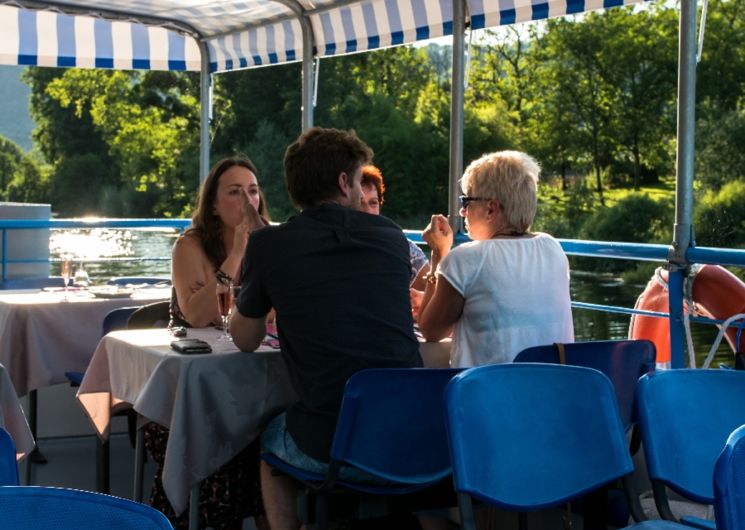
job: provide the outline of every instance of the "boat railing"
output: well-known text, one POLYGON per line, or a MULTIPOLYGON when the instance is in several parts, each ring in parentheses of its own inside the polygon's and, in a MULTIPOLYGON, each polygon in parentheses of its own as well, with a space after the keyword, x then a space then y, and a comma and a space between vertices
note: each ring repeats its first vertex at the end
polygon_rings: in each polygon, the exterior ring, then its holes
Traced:
MULTIPOLYGON (((3 281, 7 279, 7 272, 9 264, 28 263, 37 263, 41 261, 53 262, 58 260, 42 260, 30 258, 9 258, 7 251, 8 232, 12 230, 46 229, 61 230, 105 228, 110 229, 137 229, 170 228, 182 231, 191 225, 191 219, 162 218, 156 219, 97 219, 0 219, 0 232, 2 248, 2 256, 0 260, 3 281)), ((669 245, 617 242, 593 241, 570 239, 558 239, 566 255, 580 256, 605 259, 618 259, 667 263, 670 250, 669 245)), ((686 253, 687 260, 691 263, 745 267, 745 250, 704 247, 690 247, 686 253)), ((641 310, 632 308, 579 301, 572 301, 573 308, 631 315, 636 314, 662 318, 672 318, 669 313, 641 310)), ((103 262, 126 261, 163 261, 170 260, 170 256, 140 256, 136 257, 107 257, 94 260, 103 262)), ((419 245, 424 244, 421 230, 403 230, 407 237, 419 245)), ((690 317, 691 322, 717 325, 721 325, 724 321, 702 317, 690 317)), ((456 245, 470 240, 467 235, 459 232, 456 236, 456 245)))
MULTIPOLYGON (((28 230, 39 229, 62 230, 100 229, 173 229, 183 231, 191 225, 191 219, 163 218, 120 219, 106 218, 91 218, 89 219, 0 219, 0 246, 2 253, 0 260, 0 276, 3 282, 7 280, 9 266, 13 264, 28 264, 60 261, 57 259, 25 258, 9 257, 8 232, 15 230, 28 230)), ((128 257, 106 257, 91 261, 112 262, 161 261, 171 260, 170 256, 148 256, 128 257)))

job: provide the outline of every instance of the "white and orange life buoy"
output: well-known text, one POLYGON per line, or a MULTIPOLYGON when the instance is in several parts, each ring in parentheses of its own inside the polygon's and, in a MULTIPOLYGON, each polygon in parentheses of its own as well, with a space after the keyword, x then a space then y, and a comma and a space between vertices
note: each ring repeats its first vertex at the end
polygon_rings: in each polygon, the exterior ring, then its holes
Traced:
MULTIPOLYGON (((720 266, 704 265, 696 268, 693 276, 692 297, 694 304, 694 314, 720 320, 725 320, 735 314, 745 313, 745 283, 729 271, 720 266)), ((629 339, 649 339, 656 345, 658 365, 669 365, 671 357, 670 350, 670 335, 668 319, 641 315, 632 315, 629 331, 629 339)), ((669 272, 659 267, 637 300, 635 309, 669 313, 669 301, 667 285, 669 272)), ((735 353, 745 353, 745 333, 741 334, 739 344, 737 343, 738 329, 731 326, 725 333, 725 338, 735 353)))

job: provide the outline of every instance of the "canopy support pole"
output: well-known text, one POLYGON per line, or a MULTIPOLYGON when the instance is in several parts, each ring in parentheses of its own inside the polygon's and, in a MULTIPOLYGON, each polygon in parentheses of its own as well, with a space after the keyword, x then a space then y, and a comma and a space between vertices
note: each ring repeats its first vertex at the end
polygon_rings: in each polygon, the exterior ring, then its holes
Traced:
POLYGON ((314 98, 314 72, 313 63, 314 59, 313 48, 313 35, 309 20, 305 17, 301 15, 299 17, 302 29, 303 50, 302 69, 301 84, 302 82, 302 100, 301 104, 302 116, 302 130, 305 130, 313 126, 314 98))
POLYGON ((460 208, 458 202, 459 188, 458 181, 463 171, 464 87, 464 43, 465 21, 465 0, 453 0, 452 67, 450 127, 449 156, 449 200, 448 207, 449 221, 455 233, 461 230, 461 219, 458 214, 460 208))
POLYGON ((209 53, 205 41, 199 41, 199 47, 201 54, 200 89, 200 125, 199 148, 199 172, 200 186, 204 181, 209 171, 210 163, 210 121, 212 100, 209 58, 209 53))
POLYGON ((679 53, 677 129, 675 224, 672 243, 668 255, 669 265, 671 269, 670 297, 671 368, 680 368, 685 366, 683 315, 683 308, 682 278, 676 278, 683 275, 688 264, 686 253, 694 243, 692 218, 693 214, 693 187, 695 132, 695 110, 696 56, 697 51, 696 32, 696 0, 681 0, 679 31, 679 53), (672 292, 675 284, 676 292, 672 292))
POLYGON ((302 85, 301 106, 302 116, 301 126, 303 131, 313 126, 313 118, 314 102, 313 98, 314 88, 314 72, 313 68, 314 56, 313 50, 315 41, 312 26, 304 8, 297 0, 273 0, 291 9, 296 17, 301 27, 303 52, 301 81, 302 85))

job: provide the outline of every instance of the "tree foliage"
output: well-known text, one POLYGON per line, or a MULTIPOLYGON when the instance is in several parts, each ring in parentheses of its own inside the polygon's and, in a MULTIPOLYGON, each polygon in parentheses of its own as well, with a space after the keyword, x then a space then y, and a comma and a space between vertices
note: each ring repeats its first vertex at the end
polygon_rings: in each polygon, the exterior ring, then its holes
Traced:
MULTIPOLYGON (((536 226, 566 237, 660 238, 658 230, 611 234, 614 223, 626 223, 616 208, 603 207, 606 191, 614 187, 641 187, 674 172, 677 60, 677 8, 646 4, 487 32, 471 44, 464 114, 464 163, 494 149, 524 149, 540 160, 545 178, 536 226)), ((188 215, 193 207, 198 181, 199 82, 195 74, 28 68, 24 79, 32 87, 31 108, 37 127, 33 140, 49 172, 30 171, 11 188, 7 176, 3 193, 49 198, 60 215, 100 214, 129 216, 188 215)), ((447 209, 451 53, 449 47, 432 44, 425 47, 400 47, 321 60, 314 122, 322 126, 354 129, 372 147, 387 182, 385 213, 407 227, 422 227, 431 213, 447 209)), ((259 167, 259 178, 275 219, 284 219, 295 211, 286 194, 281 162, 285 148, 300 132, 301 68, 298 63, 213 75, 214 101, 211 125, 211 161, 239 152, 249 155, 259 167)), ((711 0, 703 59, 699 66, 697 168, 702 190, 728 194, 737 191, 726 184, 745 180, 743 92, 745 88, 745 20, 740 15, 745 0, 711 0)), ((642 214, 646 208, 658 215, 661 207, 641 199, 623 205, 637 218, 658 223, 642 214)), ((700 197, 704 208, 711 204, 734 209, 733 202, 700 197)), ((713 224, 714 209, 697 217, 698 223, 713 224)))
POLYGON ((44 203, 49 201, 49 185, 48 176, 41 171, 35 162, 10 140, 0 136, 0 200, 14 202, 44 203))

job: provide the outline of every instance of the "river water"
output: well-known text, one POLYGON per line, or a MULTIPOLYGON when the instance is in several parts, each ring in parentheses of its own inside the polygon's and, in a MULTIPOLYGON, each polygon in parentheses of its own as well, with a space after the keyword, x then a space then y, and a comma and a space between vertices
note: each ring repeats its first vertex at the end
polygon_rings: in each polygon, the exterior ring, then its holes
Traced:
MULTIPOLYGON (((50 252, 53 260, 59 260, 63 256, 71 258, 77 268, 83 263, 93 284, 102 284, 114 276, 155 275, 170 276, 170 252, 179 232, 167 229, 135 230, 89 229, 79 230, 52 231, 50 238, 50 252)), ((572 299, 577 301, 625 307, 632 307, 645 285, 630 285, 615 277, 574 271, 571 280, 572 299)), ((576 340, 618 339, 627 337, 630 317, 626 315, 581 309, 573 309, 576 340)), ((701 365, 713 342, 717 331, 713 326, 692 325, 692 333, 697 365, 701 365)), ((711 366, 717 367, 720 362, 732 364, 732 353, 724 340, 711 366)), ((55 261, 52 267, 52 274, 59 274, 59 264, 55 261)))

